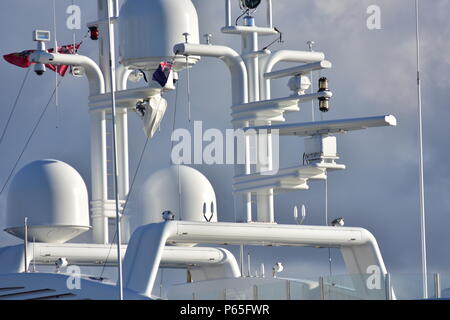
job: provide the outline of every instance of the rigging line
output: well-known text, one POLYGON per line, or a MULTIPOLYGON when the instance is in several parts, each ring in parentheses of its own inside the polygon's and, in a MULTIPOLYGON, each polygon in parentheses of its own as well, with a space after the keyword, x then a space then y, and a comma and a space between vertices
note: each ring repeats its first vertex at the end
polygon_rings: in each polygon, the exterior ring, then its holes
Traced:
POLYGON ((0 138, 0 145, 2 143, 8 128, 13 115, 15 112, 19 99, 21 95, 26 82, 30 72, 31 68, 28 68, 24 78, 22 82, 21 86, 17 95, 14 103, 9 115, 5 126, 3 130, 2 134, 0 138))
MULTIPOLYGON (((248 9, 247 9, 236 19, 235 24, 236 25, 238 25, 239 20, 246 14, 247 14, 251 11, 248 9)), ((243 9, 242 7, 241 9, 243 9)))
MULTIPOLYGON (((146 141, 141 152, 139 159, 138 164, 133 176, 126 200, 122 209, 122 213, 120 217, 120 221, 125 214, 126 210, 126 209, 132 194, 136 179, 140 169, 148 144, 150 140, 150 136, 147 136, 146 141)), ((102 266, 102 269, 99 278, 102 278, 106 265, 107 262, 111 253, 112 248, 117 236, 117 229, 116 227, 112 241, 109 248, 107 256, 102 266)), ((158 104, 158 109, 159 107, 160 102, 161 104, 162 99, 161 99, 158 104)))
POLYGON ((32 131, 25 144, 11 171, 9 174, 7 179, 0 192, 0 196, 2 194, 9 182, 18 164, 26 150, 39 125, 43 118, 54 96, 57 89, 61 83, 64 78, 62 78, 58 81, 57 85, 42 112, 32 131))
POLYGON ((266 46, 262 48, 262 51, 266 50, 270 47, 277 42, 281 43, 285 42, 283 40, 283 34, 280 30, 275 27, 274 26, 274 30, 279 34, 276 39, 271 42, 271 43, 266 46))
MULTIPOLYGON (((141 166, 142 162, 148 143, 150 139, 147 135, 146 141, 143 148, 139 158, 138 165, 136 169, 131 183, 129 192, 128 193, 127 199, 123 207, 122 211, 121 220, 124 215, 128 204, 132 194, 133 188, 135 184, 136 178, 141 166)), ((103 275, 106 265, 106 264, 111 253, 112 247, 116 238, 117 234, 117 229, 116 229, 106 258, 102 267, 102 270, 99 278, 101 278, 103 275)))

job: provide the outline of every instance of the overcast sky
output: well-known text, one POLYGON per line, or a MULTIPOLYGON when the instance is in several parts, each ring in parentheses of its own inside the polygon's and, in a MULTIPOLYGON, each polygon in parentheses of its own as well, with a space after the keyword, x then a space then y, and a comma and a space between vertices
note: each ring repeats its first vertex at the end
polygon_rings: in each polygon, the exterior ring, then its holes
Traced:
MULTIPOLYGON (((366 227, 376 236, 389 272, 420 273, 420 246, 418 192, 418 171, 415 24, 414 0, 274 0, 274 23, 283 33, 285 43, 273 45, 272 49, 307 49, 306 40, 315 40, 315 50, 324 52, 333 65, 331 70, 321 73, 328 77, 333 94, 330 112, 324 115, 324 119, 334 119, 393 114, 399 119, 397 128, 378 128, 338 136, 339 162, 347 165, 347 170, 329 174, 329 217, 345 217, 346 225, 366 227), (381 30, 368 30, 366 8, 374 3, 381 8, 381 30)), ((450 223, 450 161, 448 125, 450 114, 448 105, 450 70, 450 22, 448 15, 450 4, 448 0, 422 1, 420 17, 421 23, 425 166, 428 261, 430 272, 447 272, 450 265, 450 234, 448 230, 450 223)), ((19 168, 34 159, 53 158, 67 162, 79 171, 89 186, 89 143, 87 101, 87 81, 67 75, 59 90, 60 106, 51 105, 19 164, 19 168)), ((204 128, 230 129, 230 81, 228 71, 220 60, 204 59, 191 70, 192 120, 204 120, 204 128)), ((0 148, 0 186, 5 182, 32 128, 54 87, 54 73, 48 72, 42 77, 30 76, 5 139, 0 148)), ((52 0, 5 0, 0 3, 0 18, 1 55, 34 48, 30 33, 36 28, 52 29, 52 0)), ((256 265, 262 262, 269 264, 279 261, 287 263, 286 275, 307 277, 327 273, 327 252, 323 249, 270 249, 266 251, 279 257, 270 257, 259 248, 249 248, 256 265)), ((292 223, 292 207, 305 203, 308 212, 306 224, 324 225, 324 185, 323 181, 311 183, 311 190, 284 194, 276 198, 276 220, 280 223, 292 223)), ((138 178, 138 184, 156 170, 169 165, 170 139, 174 107, 174 93, 168 93, 169 106, 160 131, 151 142, 138 178)), ((240 41, 232 36, 222 35, 219 30, 223 23, 223 1, 194 0, 200 19, 200 34, 213 33, 212 43, 230 45, 240 51, 240 41)), ((231 190, 232 166, 195 166, 210 179, 218 196, 219 220, 228 221, 234 220, 231 190)), ((1 87, 0 130, 4 127, 18 90, 26 71, 1 61, 1 87)), ((130 115, 130 171, 134 172, 145 139, 138 116, 130 115)), ((304 142, 298 138, 283 138, 281 145, 281 167, 299 164, 304 142)), ((186 74, 181 72, 176 127, 191 128, 187 118, 186 74)), ((59 44, 72 42, 72 32, 65 27, 66 9, 72 0, 57 0, 58 36, 59 44)), ((95 1, 75 0, 82 10, 82 24, 96 20, 95 1)), ((287 122, 309 121, 312 117, 310 103, 301 106, 301 112, 287 115, 287 122)), ((286 79, 274 81, 273 98, 290 95, 286 79)), ((96 43, 87 39, 80 53, 97 59, 96 43)), ((0 198, 0 219, 5 217, 5 193, 0 198)), ((6 243, 18 242, 12 236, 0 235, 0 239, 6 243)), ((339 253, 334 251, 336 269, 342 269, 339 253)), ((75 32, 78 40, 85 34, 87 28, 75 32)), ((261 46, 269 42, 271 38, 262 38, 261 46)), ((256 17, 265 16, 260 11, 256 17)))

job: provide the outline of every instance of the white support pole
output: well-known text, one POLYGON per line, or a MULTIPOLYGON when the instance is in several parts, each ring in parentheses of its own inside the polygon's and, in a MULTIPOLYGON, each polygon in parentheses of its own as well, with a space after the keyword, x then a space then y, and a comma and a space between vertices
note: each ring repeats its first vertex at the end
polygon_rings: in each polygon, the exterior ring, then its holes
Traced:
MULTIPOLYGON (((213 57, 221 59, 228 67, 231 73, 232 93, 232 104, 235 105, 248 103, 248 75, 247 68, 241 56, 234 50, 225 46, 180 43, 174 46, 174 52, 178 52, 180 54, 189 56, 192 55, 205 57, 213 57)), ((242 219, 247 219, 247 221, 251 221, 251 195, 249 194, 243 195, 235 194, 235 210, 240 212, 242 215, 242 219)), ((239 176, 250 172, 250 163, 246 160, 246 164, 238 164, 234 166, 235 170, 235 175, 239 176)), ((245 149, 246 159, 250 158, 250 151, 248 148, 245 149)), ((246 145, 248 145, 248 137, 246 137, 246 145)))
POLYGON ((231 22, 231 4, 230 0, 225 0, 225 25, 226 27, 230 27, 232 25, 231 22))
MULTIPOLYGON (((260 101, 260 73, 259 56, 257 53, 259 49, 258 36, 256 32, 242 34, 242 56, 248 72, 248 90, 249 102, 260 101)), ((256 145, 252 145, 251 137, 246 137, 246 150, 250 155, 250 150, 256 150, 256 172, 260 172, 264 170, 272 170, 272 141, 270 133, 265 141, 261 141, 262 136, 258 133, 256 137, 256 141, 253 141, 256 145), (260 142, 264 143, 267 154, 262 154, 259 152, 260 142)), ((273 188, 262 192, 258 192, 256 196, 257 218, 257 222, 265 222, 274 223, 274 211, 273 188)), ((248 27, 255 27, 255 21, 253 17, 244 17, 244 25, 248 27)), ((246 166, 246 174, 251 174, 250 158, 248 156, 246 166)), ((260 122, 253 125, 269 125, 271 122, 260 122)), ((251 193, 246 194, 248 202, 251 201, 251 193)))
MULTIPOLYGON (((107 199, 107 173, 106 134, 106 117, 104 111, 90 111, 90 137, 91 159, 91 203, 99 201, 104 204, 107 199)), ((93 243, 105 244, 108 243, 108 219, 103 213, 101 208, 100 213, 97 209, 91 213, 93 232, 93 243)))
MULTIPOLYGON (((108 199, 107 153, 106 112, 104 111, 99 112, 91 111, 91 179, 92 189, 91 202, 97 202, 96 207, 91 213, 93 229, 93 242, 100 243, 109 243, 109 232, 108 219, 105 210, 105 205, 108 199)), ((104 78, 104 89, 102 93, 106 93, 111 91, 111 78, 110 61, 108 52, 109 40, 109 29, 107 24, 103 23, 98 25, 100 37, 98 41, 99 51, 99 66, 104 78)), ((109 17, 109 0, 98 0, 98 21, 106 21, 109 17)))
POLYGON ((272 4, 272 0, 267 0, 267 5, 266 3, 267 9, 267 27, 272 28, 273 28, 273 15, 272 4))

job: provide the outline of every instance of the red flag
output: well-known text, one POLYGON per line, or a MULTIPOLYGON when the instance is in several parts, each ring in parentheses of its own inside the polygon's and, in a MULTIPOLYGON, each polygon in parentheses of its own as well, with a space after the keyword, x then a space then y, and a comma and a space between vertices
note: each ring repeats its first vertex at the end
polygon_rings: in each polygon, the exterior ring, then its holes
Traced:
POLYGON ((18 53, 13 53, 6 55, 2 57, 8 62, 14 65, 24 68, 28 68, 32 63, 30 60, 30 55, 36 50, 28 50, 18 53))
MULTIPOLYGON (((63 54, 74 54, 77 52, 81 45, 81 43, 79 43, 74 45, 75 44, 66 45, 59 47, 58 48, 58 53, 63 54)), ((60 65, 56 66, 52 65, 46 65, 49 69, 53 71, 58 73, 59 75, 64 76, 69 68, 69 66, 65 65, 60 65)), ((55 50, 53 48, 46 50, 50 53, 51 53, 55 50)))
MULTIPOLYGON (((27 68, 34 64, 30 59, 30 55, 37 50, 26 50, 19 53, 13 53, 2 56, 6 61, 12 64, 23 68, 27 68)), ((58 47, 58 53, 63 54, 75 54, 80 47, 81 43, 73 45, 73 44, 58 47)), ((65 65, 59 65, 57 66, 49 64, 46 64, 46 67, 53 71, 57 72, 59 75, 64 76, 69 68, 69 66, 65 65)), ((47 50, 47 52, 51 53, 55 50, 52 48, 47 50)))

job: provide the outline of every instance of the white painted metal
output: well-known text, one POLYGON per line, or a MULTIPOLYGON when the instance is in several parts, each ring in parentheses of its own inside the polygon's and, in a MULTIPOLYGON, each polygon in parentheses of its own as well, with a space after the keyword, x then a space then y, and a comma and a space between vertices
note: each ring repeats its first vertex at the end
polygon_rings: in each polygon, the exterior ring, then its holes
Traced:
POLYGON ((237 52, 230 48, 225 46, 184 43, 180 43, 174 46, 173 52, 177 52, 180 54, 190 56, 196 56, 213 57, 221 59, 228 67, 231 73, 232 89, 232 104, 248 103, 247 69, 241 57, 237 52))
MULTIPOLYGON (((173 51, 174 45, 184 41, 183 33, 189 33, 189 43, 198 44, 199 40, 198 18, 196 10, 191 0, 127 0, 123 5, 120 11, 119 23, 120 33, 120 54, 122 58, 122 63, 130 68, 151 70, 156 69, 161 61, 170 61, 174 58, 173 51)), ((177 56, 174 61, 176 70, 185 68, 186 62, 186 58, 181 56, 177 56)), ((198 59, 195 57, 189 57, 189 63, 194 64, 198 59)))
POLYGON ((314 71, 326 69, 330 69, 332 66, 331 62, 326 60, 322 60, 322 61, 306 64, 298 66, 265 73, 264 76, 265 79, 277 79, 290 76, 304 75, 314 71))
POLYGON ((41 51, 35 51, 30 57, 31 61, 38 63, 60 65, 82 66, 85 69, 87 78, 89 82, 90 95, 94 95, 101 94, 105 92, 105 80, 102 72, 98 66, 93 60, 88 57, 80 55, 61 54, 49 53, 41 51))
MULTIPOLYGON (((21 272, 27 267, 32 264, 43 265, 50 265, 54 266, 58 259, 63 258, 68 261, 69 265, 88 266, 117 266, 117 251, 115 245, 89 244, 75 244, 71 243, 63 244, 38 243, 28 245, 27 255, 25 257, 22 245, 0 248, 0 259, 10 262, 7 264, 0 264, 0 274, 9 273, 17 273, 21 272)), ((241 276, 240 274, 237 262, 233 255, 227 250, 220 248, 166 246, 162 255, 160 268, 175 268, 188 269, 193 271, 193 281, 209 280, 226 277, 232 278, 241 276)), ((127 246, 122 244, 121 256, 124 258, 127 246)))
POLYGON ((266 9, 267 23, 267 27, 269 28, 273 28, 273 13, 272 4, 272 0, 267 0, 267 5, 266 3, 267 8, 266 9))
POLYGON ((274 171, 264 172, 264 174, 259 173, 255 173, 248 175, 235 176, 233 179, 233 191, 238 193, 253 192, 263 192, 268 189, 272 189, 276 192, 282 192, 304 190, 309 190, 308 180, 326 180, 326 170, 344 170, 346 165, 324 162, 319 163, 313 163, 309 165, 285 168, 274 171))
MULTIPOLYGON (((242 33, 242 56, 247 69, 248 79, 248 90, 249 102, 255 102, 260 100, 259 79, 259 56, 258 52, 259 48, 257 31, 249 33, 242 33)), ((257 215, 256 220, 260 222, 274 222, 273 190, 269 189, 267 190, 262 190, 256 194, 256 211, 257 215)), ((271 137, 269 135, 265 141, 258 139, 259 142, 265 143, 268 152, 266 157, 257 156, 255 172, 267 171, 272 169, 271 137)), ((255 27, 255 19, 249 15, 243 18, 245 27, 255 27)), ((247 206, 247 221, 251 221, 251 194, 246 194, 247 206)), ((246 137, 246 149, 248 153, 252 149, 256 150, 257 145, 252 145, 252 140, 246 137)), ((246 173, 250 175, 251 171, 249 158, 247 156, 246 173)), ((265 121, 258 124, 268 124, 271 122, 265 121)))
POLYGON ((57 160, 38 160, 28 164, 19 171, 14 177, 9 188, 7 199, 7 223, 6 231, 20 238, 24 237, 23 219, 28 216, 28 241, 34 239, 39 242, 46 242, 63 243, 90 229, 89 228, 88 196, 86 186, 82 178, 76 170, 67 164, 57 160))
POLYGON ((231 27, 231 0, 225 0, 225 26, 227 27, 231 27))
POLYGON ((271 94, 270 79, 264 79, 264 74, 270 73, 275 65, 280 62, 286 62, 309 63, 318 62, 325 59, 325 54, 320 52, 300 51, 284 50, 280 50, 272 53, 261 58, 260 83, 261 99, 265 100, 271 99, 271 94))
POLYGON ((355 130, 361 130, 374 127, 393 126, 397 126, 397 119, 392 115, 387 115, 385 116, 379 116, 363 118, 332 120, 313 122, 300 123, 278 124, 270 126, 263 126, 244 128, 244 130, 249 132, 250 134, 259 130, 276 130, 280 136, 288 135, 299 136, 311 136, 321 134, 329 134, 344 133, 355 130))
POLYGON ((133 214, 131 218, 131 222, 134 229, 142 225, 163 221, 162 212, 169 210, 174 214, 176 220, 191 221, 208 221, 204 219, 211 219, 210 222, 218 222, 217 212, 216 197, 213 187, 205 176, 197 170, 187 166, 179 165, 159 170, 150 176, 142 185, 139 189, 139 193, 136 206, 137 210, 133 214))
POLYGON ((268 100, 263 100, 245 104, 235 105, 232 108, 232 119, 234 126, 241 126, 249 121, 258 123, 265 122, 285 122, 284 113, 287 112, 295 112, 300 110, 299 104, 323 97, 332 97, 332 91, 323 91, 318 93, 300 95, 296 95, 268 100))
POLYGON ((241 35, 249 33, 255 33, 255 32, 260 36, 266 36, 277 35, 278 33, 277 31, 272 28, 265 27, 249 26, 241 26, 237 25, 239 26, 235 26, 223 27, 221 30, 222 33, 228 34, 241 35))
POLYGON ((386 270, 377 242, 371 233, 364 229, 343 227, 339 228, 323 226, 308 226, 247 223, 238 224, 234 223, 211 223, 176 221, 169 221, 164 223, 142 226, 134 233, 130 241, 124 263, 125 267, 126 287, 144 295, 149 295, 153 287, 165 243, 180 243, 239 244, 243 243, 261 246, 304 246, 337 247, 341 249, 347 268, 351 274, 365 274, 369 266, 376 266, 380 268, 383 280, 386 270))
MULTIPOLYGON (((257 195, 257 220, 261 222, 274 222, 273 193, 307 189, 310 179, 326 179, 328 170, 340 170, 346 167, 334 162, 337 157, 334 140, 330 145, 333 149, 312 164, 278 170, 271 175, 261 175, 262 168, 259 164, 253 174, 250 169, 250 134, 259 134, 260 130, 277 130, 280 135, 316 136, 309 153, 326 152, 328 135, 372 127, 397 125, 395 117, 388 116, 292 124, 273 124, 285 121, 283 113, 301 110, 298 104, 326 96, 331 98, 332 92, 305 94, 298 89, 293 96, 271 100, 270 81, 279 77, 294 76, 331 67, 323 53, 283 50, 272 53, 268 50, 258 51, 258 36, 277 35, 272 19, 272 0, 267 0, 267 27, 256 27, 253 18, 244 18, 244 26, 232 26, 231 1, 225 0, 225 26, 221 32, 242 36, 243 45, 242 56, 227 46, 198 45, 198 17, 191 0, 126 0, 118 17, 118 2, 114 0, 98 0, 98 21, 90 24, 100 27, 99 53, 99 66, 84 56, 54 54, 38 51, 32 55, 33 62, 75 65, 85 67, 90 86, 92 195, 91 200, 94 244, 59 244, 37 243, 34 250, 28 250, 25 258, 22 246, 0 248, 0 260, 11 262, 0 266, 0 273, 22 270, 31 261, 50 265, 61 257, 80 264, 93 265, 104 262, 109 265, 123 256, 119 246, 108 246, 108 221, 124 202, 129 192, 127 113, 139 101, 160 96, 170 88, 149 87, 127 90, 127 80, 134 67, 153 71, 162 60, 175 60, 175 70, 186 68, 186 55, 190 66, 195 64, 200 56, 215 57, 225 62, 231 72, 233 126, 246 129, 246 165, 236 165, 233 190, 237 195, 236 207, 247 221, 252 221, 251 193, 257 195), (108 199, 107 184, 106 115, 111 107, 111 89, 115 95, 114 82, 116 78, 118 91, 112 105, 117 104, 117 129, 115 133, 117 144, 116 172, 118 185, 116 200, 108 199), (107 52, 108 39, 114 49, 113 22, 119 22, 122 62, 115 73, 116 64, 107 52), (277 62, 296 62, 304 65, 271 72, 277 62), (188 43, 183 43, 183 33, 189 33, 188 43)), ((214 190, 208 180, 194 169, 182 166, 161 170, 151 177, 140 191, 139 209, 133 211, 136 226, 140 226, 133 234, 125 255, 124 268, 124 297, 138 299, 150 296, 159 267, 188 268, 197 283, 184 285, 180 290, 220 288, 221 296, 228 297, 227 288, 234 288, 241 284, 258 292, 257 283, 249 283, 246 278, 233 279, 241 275, 235 257, 225 249, 188 247, 195 243, 273 246, 339 247, 350 274, 365 274, 368 266, 378 266, 384 278, 386 269, 374 237, 365 229, 285 225, 270 223, 218 223, 214 190), (168 221, 160 224, 164 210, 172 210, 179 221, 168 221), (180 245, 187 247, 169 247, 165 244, 180 245)), ((45 285, 63 295, 67 295, 65 275, 38 274, 28 277, 20 275, 0 277, 0 283, 22 284, 31 290, 45 285)), ((117 298, 117 286, 83 279, 81 291, 73 295, 78 298, 117 298)), ((357 292, 368 291, 364 283, 355 282, 357 292)), ((269 138, 268 142, 269 173, 271 168, 271 142, 269 138)), ((30 216, 30 229, 35 227, 30 216)), ((54 231, 61 232, 56 224, 54 231)))
MULTIPOLYGON (((174 46, 174 51, 184 55, 194 55, 219 58, 226 64, 229 69, 231 74, 232 92, 232 104, 244 104, 249 101, 248 92, 248 77, 247 68, 242 58, 237 52, 230 48, 225 46, 209 45, 198 45, 181 43, 174 46)), ((247 221, 251 221, 251 197, 247 195, 235 197, 235 210, 242 215, 242 219, 246 219, 247 221)), ((245 146, 246 154, 246 164, 242 165, 235 165, 235 174, 237 175, 250 173, 250 167, 249 162, 250 152, 248 146, 248 139, 247 137, 245 146)))

